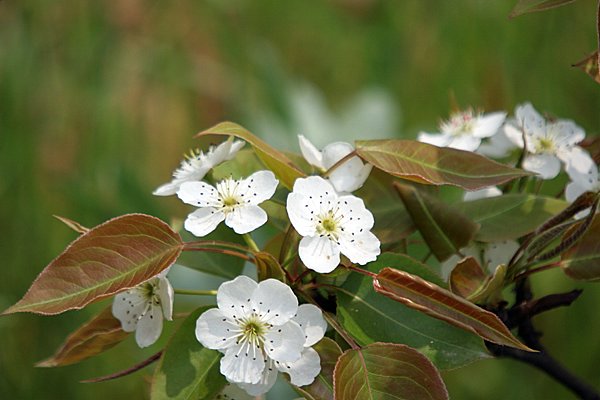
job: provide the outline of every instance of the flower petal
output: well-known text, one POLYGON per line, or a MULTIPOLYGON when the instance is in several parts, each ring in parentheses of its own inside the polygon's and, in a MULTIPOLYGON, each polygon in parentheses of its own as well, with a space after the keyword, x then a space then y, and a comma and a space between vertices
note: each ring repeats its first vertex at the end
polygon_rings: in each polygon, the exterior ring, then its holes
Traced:
POLYGON ((473 191, 465 192, 463 196, 463 201, 471 201, 486 198, 494 197, 502 195, 503 192, 498 188, 493 186, 482 189, 473 191))
POLYGON ((346 161, 329 174, 329 180, 332 184, 338 193, 350 193, 362 187, 368 176, 372 168, 372 165, 365 165, 359 157, 353 157, 346 161))
POLYGON ((162 331, 163 321, 163 313, 160 305, 152 304, 139 320, 137 325, 135 337, 137 344, 142 348, 152 345, 159 338, 162 331))
POLYGON ((571 182, 567 184, 565 191, 565 197, 568 202, 572 202, 578 197, 585 192, 589 190, 588 188, 582 185, 578 182, 571 182))
POLYGON ((329 169, 335 164, 343 158, 349 154, 354 151, 354 147, 350 143, 344 142, 336 142, 328 144, 322 151, 323 157, 323 165, 325 169, 329 169))
POLYGON ((304 236, 300 242, 299 247, 299 254, 300 258, 306 267, 320 273, 327 273, 332 271, 339 265, 340 259, 340 250, 338 244, 325 237, 314 237, 304 236))
POLYGON ((210 233, 225 219, 225 215, 220 211, 212 207, 207 207, 205 208, 200 208, 187 216, 184 225, 185 229, 196 236, 201 237, 208 235, 210 233))
POLYGON ((555 156, 551 154, 529 154, 523 161, 523 169, 536 173, 543 179, 552 179, 557 176, 560 171, 560 163, 559 159, 555 156))
POLYGON ((113 315, 121 322, 122 328, 125 332, 132 332, 136 329, 140 315, 145 311, 148 304, 147 298, 142 295, 140 291, 135 288, 118 294, 115 297, 113 301, 112 310, 113 315))
POLYGON ((198 341, 206 348, 217 350, 224 349, 233 346, 236 341, 236 337, 239 327, 228 318, 224 314, 219 308, 213 308, 200 315, 196 322, 195 334, 198 341))
POLYGON ((499 265, 508 263, 520 246, 516 241, 510 240, 505 240, 505 241, 489 243, 484 249, 483 260, 484 264, 487 264, 487 268, 489 272, 493 273, 499 265))
POLYGON ((174 180, 170 182, 162 185, 155 189, 152 194, 158 196, 169 196, 175 194, 178 190, 181 184, 178 180, 174 180))
POLYGON ((299 306, 296 316, 292 320, 298 324, 302 329, 304 331, 305 339, 304 347, 308 347, 314 345, 322 339, 327 329, 327 324, 323 317, 322 312, 319 308, 311 304, 304 304, 299 306))
POLYGON ((314 216, 320 209, 306 195, 293 192, 287 195, 286 209, 291 222, 297 232, 302 236, 311 236, 316 234, 316 223, 314 220, 314 216))
POLYGON ((230 281, 228 281, 220 285, 217 292, 217 304, 222 313, 227 317, 231 319, 239 318, 251 312, 251 298, 258 285, 254 280, 246 276, 241 275, 230 281))
POLYGON ((183 182, 177 192, 177 196, 185 203, 198 207, 216 207, 220 205, 217 190, 212 186, 204 182, 195 181, 193 182, 183 182))
POLYGON ((500 128, 504 122, 506 118, 506 112, 495 112, 493 113, 489 113, 477 118, 475 125, 473 129, 472 135, 479 138, 483 138, 490 137, 497 133, 500 128))
POLYGON ((301 328, 294 322, 290 321, 282 325, 273 327, 265 334, 264 349, 269 357, 276 361, 283 362, 292 362, 299 359, 304 348, 305 336, 301 328))
POLYGON ((571 180, 580 182, 585 185, 591 183, 595 184, 598 180, 598 172, 596 164, 588 152, 578 146, 574 146, 557 153, 557 156, 566 164, 565 169, 571 180))
POLYGON ((515 118, 517 121, 517 125, 525 131, 527 135, 539 135, 544 133, 545 127, 545 120, 534 108, 530 103, 525 103, 516 107, 515 114, 515 118))
POLYGON ((313 348, 309 347, 303 351, 300 359, 292 363, 276 363, 277 367, 279 371, 288 373, 292 384, 298 386, 303 386, 311 384, 319 373, 321 372, 320 358, 317 352, 313 348))
MULTIPOLYGON (((246 392, 245 395, 255 396, 259 396, 268 392, 272 388, 276 381, 278 373, 278 370, 272 360, 269 360, 264 370, 261 378, 259 382, 255 384, 242 383, 236 384, 246 392)), ((242 400, 246 398, 245 396, 241 396, 237 393, 231 392, 232 396, 225 399, 242 400)), ((250 400, 254 400, 253 396, 250 400)), ((225 390, 223 393, 225 394, 225 390)))
POLYGON ((473 152, 473 151, 477 150, 481 143, 481 138, 465 134, 463 135, 453 137, 449 143, 448 143, 447 147, 465 151, 469 151, 473 152))
POLYGON ((340 223, 346 232, 353 232, 357 233, 371 229, 374 224, 374 218, 371 212, 366 207, 362 199, 352 195, 347 195, 339 198, 337 202, 337 208, 342 217, 340 223))
POLYGON ((298 301, 296 297, 289 286, 275 279, 268 279, 259 283, 251 298, 251 303, 253 311, 259 315, 263 321, 273 325, 281 325, 286 323, 297 313, 298 307, 298 301))
POLYGON ((232 228, 237 234, 244 234, 252 231, 265 224, 268 219, 267 213, 263 209, 256 205, 248 204, 250 205, 240 205, 227 214, 225 221, 226 225, 232 228))
POLYGON ((250 348, 245 344, 235 345, 227 349, 224 356, 221 360, 220 367, 220 371, 230 382, 243 383, 257 383, 261 380, 263 371, 265 367, 265 360, 262 352, 252 347, 250 348))
POLYGON ((422 132, 418 134, 417 140, 421 142, 433 145, 440 147, 446 147, 451 142, 452 136, 448 134, 444 133, 437 133, 433 134, 422 132))
POLYGON ((247 178, 240 181, 237 193, 242 195, 248 204, 259 204, 271 198, 275 192, 279 181, 275 177, 274 173, 270 171, 264 170, 262 171, 258 171, 254 173, 247 178))
POLYGON ((310 164, 316 167, 321 169, 325 169, 323 162, 323 155, 306 137, 302 135, 298 135, 299 144, 301 152, 306 161, 310 164))
POLYGON ((369 231, 367 231, 353 236, 349 235, 343 235, 339 240, 341 253, 348 257, 353 262, 362 265, 375 260, 380 253, 380 242, 376 236, 369 231))
POLYGON ((174 295, 174 291, 169 281, 166 277, 160 277, 158 284, 158 293, 160 300, 162 309, 164 316, 167 320, 172 320, 173 303, 174 295))
POLYGON ((506 144, 508 148, 518 148, 522 149, 524 146, 523 133, 517 120, 512 120, 505 124, 502 130, 498 134, 493 136, 490 141, 499 140, 501 146, 504 141, 504 136, 510 144, 506 144), (498 139, 495 138, 498 137, 498 139))
POLYGON ((306 178, 299 178, 294 182, 293 191, 295 193, 305 195, 318 204, 319 198, 332 199, 336 197, 334 188, 330 182, 319 176, 310 176, 306 178))

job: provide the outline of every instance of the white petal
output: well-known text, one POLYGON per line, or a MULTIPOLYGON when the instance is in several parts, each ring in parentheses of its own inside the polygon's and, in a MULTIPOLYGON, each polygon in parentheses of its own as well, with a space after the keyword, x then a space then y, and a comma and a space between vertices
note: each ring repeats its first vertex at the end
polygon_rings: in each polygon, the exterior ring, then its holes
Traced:
POLYGON ((524 104, 517 106, 515 112, 515 117, 518 126, 524 129, 527 134, 541 134, 545 128, 545 120, 533 107, 530 103, 524 103, 524 104))
POLYGON ((183 182, 177 192, 177 196, 184 202, 197 207, 215 207, 219 205, 219 199, 217 191, 214 187, 204 182, 195 181, 193 182, 183 182))
POLYGON ((319 176, 310 176, 306 178, 299 178, 294 182, 293 193, 302 194, 307 196, 318 202, 317 198, 323 197, 327 199, 331 199, 336 197, 334 188, 330 182, 319 176))
POLYGON ((222 313, 229 318, 234 319, 246 315, 247 313, 251 313, 251 298, 258 285, 254 280, 246 276, 241 275, 232 280, 221 284, 217 292, 217 304, 222 313))
POLYGON ((232 346, 236 343, 235 335, 239 327, 228 318, 217 308, 213 308, 200 315, 196 322, 195 334, 198 341, 206 348, 218 350, 227 348, 232 346))
POLYGON ((338 198, 337 205, 339 212, 342 216, 341 223, 344 229, 348 233, 354 232, 358 233, 369 230, 374 226, 374 219, 372 214, 365 206, 363 200, 355 196, 349 195, 338 198))
POLYGON ((349 154, 354 151, 354 147, 350 143, 344 142, 335 142, 327 145, 323 150, 323 165, 325 169, 329 169, 335 164, 343 158, 349 154))
POLYGON ((339 248, 338 244, 325 237, 312 237, 306 236, 300 241, 299 248, 299 254, 300 258, 306 267, 320 273, 327 273, 332 271, 338 266, 340 261, 339 248))
POLYGON ((565 197, 568 202, 572 202, 578 197, 585 192, 589 190, 578 182, 571 182, 567 184, 565 191, 565 197))
POLYGON ((273 325, 281 325, 289 321, 298 312, 298 300, 289 286, 275 279, 268 279, 259 283, 251 298, 252 309, 260 316, 262 320, 273 325))
POLYGON ((494 186, 488 187, 483 189, 472 191, 465 192, 463 196, 463 201, 471 201, 486 198, 494 197, 502 195, 502 191, 498 188, 494 186))
POLYGON ((254 230, 266 223, 268 218, 267 214, 263 209, 256 205, 248 204, 250 205, 240 205, 226 215, 225 223, 234 230, 237 234, 244 234, 254 230))
POLYGON ((291 362, 296 361, 299 359, 304 348, 305 336, 301 328, 294 322, 290 321, 282 325, 273 327, 265 335, 264 348, 269 357, 276 361, 283 362, 291 362))
POLYGON ((353 236, 347 235, 340 236, 340 251, 353 262, 362 265, 369 263, 367 262, 375 261, 380 252, 380 242, 376 236, 369 231, 367 231, 353 236))
POLYGON ((176 181, 172 181, 172 182, 167 183, 160 186, 156 189, 154 190, 152 194, 158 196, 169 196, 175 194, 178 190, 180 186, 181 183, 176 181))
POLYGON ((518 243, 512 240, 505 240, 505 241, 489 243, 484 250, 484 264, 486 264, 489 272, 493 273, 500 264, 508 264, 511 258, 518 249, 520 247, 518 243))
POLYGON ((585 133, 583 129, 577 125, 573 121, 567 120, 561 120, 547 125, 547 130, 553 134, 556 141, 560 143, 561 146, 572 146, 582 141, 585 137, 585 133))
POLYGON ((141 348, 146 347, 156 342, 161 333, 163 324, 163 315, 161 307, 153 304, 148 310, 140 319, 137 325, 135 337, 137 343, 141 348))
POLYGON ((469 151, 473 152, 473 151, 477 150, 481 143, 481 138, 480 138, 465 134, 465 135, 456 136, 452 138, 450 142, 448 143, 447 147, 465 151, 469 151))
MULTIPOLYGON (((505 136, 508 141, 514 146, 512 147, 520 148, 524 148, 523 133, 516 120, 514 120, 509 123, 506 123, 501 131, 501 136, 505 136)), ((491 138, 494 139, 497 135, 491 138)))
POLYGON ((164 316, 167 320, 172 320, 172 316, 174 295, 174 291, 169 281, 166 277, 159 277, 158 288, 159 292, 158 293, 160 300, 162 309, 164 316))
POLYGON ((302 236, 311 236, 316 234, 316 224, 314 215, 320 210, 315 203, 311 200, 306 195, 293 192, 288 195, 286 205, 286 209, 291 222, 297 232, 302 236))
POLYGON ((201 237, 205 236, 212 232, 225 218, 224 214, 216 209, 211 207, 207 207, 205 208, 201 208, 188 215, 184 223, 184 228, 196 236, 201 237))
POLYGON ((225 161, 233 158, 237 152, 244 144, 244 142, 236 141, 235 144, 235 149, 234 147, 233 136, 228 139, 215 147, 211 147, 205 156, 205 164, 211 169, 225 161))
POLYGON ((372 168, 372 165, 365 165, 359 157, 352 157, 334 170, 329 176, 329 180, 339 194, 345 192, 347 193, 352 192, 362 187, 368 176, 372 168))
POLYGON ((306 161, 310 164, 316 167, 321 169, 325 169, 323 162, 323 158, 322 154, 306 137, 302 135, 298 135, 299 144, 301 152, 306 161))
POLYGON ((259 204, 271 198, 275 192, 278 184, 278 181, 272 171, 262 170, 264 171, 258 171, 254 173, 247 178, 240 181, 237 191, 238 194, 243 194, 245 201, 249 204, 259 204))
POLYGON ((309 347, 303 351, 300 359, 298 361, 291 363, 281 363, 277 364, 277 368, 282 372, 288 373, 292 384, 298 386, 310 385, 321 371, 320 358, 317 352, 313 348, 309 347))
POLYGON ((243 148, 245 144, 245 142, 243 141, 237 140, 232 143, 232 144, 229 150, 229 154, 227 156, 225 160, 229 160, 233 159, 237 152, 243 148))
MULTIPOLYGON (((272 360, 269 360, 263 371, 262 377, 259 382, 255 384, 241 383, 238 384, 240 388, 244 389, 246 395, 255 396, 259 396, 269 391, 275 383, 278 374, 278 370, 272 360)), ((232 395, 225 399, 238 400, 247 399, 243 395, 241 396, 233 392, 232 395)), ((250 399, 254 400, 254 396, 250 399)), ((225 394, 225 390, 223 393, 225 394)))
POLYGON ((552 179, 557 176, 560 171, 560 163, 559 159, 555 156, 550 154, 531 154, 526 156, 523 162, 523 169, 536 173, 543 179, 552 179))
POLYGON ((309 347, 317 343, 323 338, 327 328, 327 324, 323 317, 322 312, 319 308, 311 304, 304 304, 299 306, 296 316, 292 320, 298 324, 304 330, 305 340, 304 347, 309 347))
POLYGON ((504 122, 506 118, 506 112, 495 112, 493 113, 489 113, 482 116, 477 119, 473 131, 472 135, 476 137, 483 138, 490 137, 497 133, 500 128, 504 122))
POLYGON ((418 134, 417 140, 421 142, 426 143, 440 147, 446 147, 452 141, 452 136, 448 134, 444 133, 439 133, 433 134, 422 132, 418 134))
POLYGON ((234 345, 226 350, 225 354, 220 363, 220 371, 230 382, 243 383, 258 383, 262 377, 262 373, 265 367, 265 361, 262 351, 251 348, 245 345, 234 345))
POLYGON ((592 182, 595 183, 598 181, 598 172, 596 164, 588 152, 578 146, 575 146, 561 151, 556 155, 566 164, 565 169, 570 178, 574 181, 580 182, 583 184, 592 182))
POLYGON ((141 295, 140 291, 134 288, 116 295, 113 302, 112 309, 113 315, 121 322, 122 328, 125 332, 133 332, 137 326, 139 318, 146 309, 148 302, 147 298, 141 295))

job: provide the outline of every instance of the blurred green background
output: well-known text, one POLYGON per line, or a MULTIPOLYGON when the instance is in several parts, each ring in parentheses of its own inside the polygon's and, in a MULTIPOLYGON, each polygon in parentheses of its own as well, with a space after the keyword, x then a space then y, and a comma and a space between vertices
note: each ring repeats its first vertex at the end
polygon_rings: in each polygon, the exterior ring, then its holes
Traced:
MULTIPOLYGON (((139 0, 58 2, 40 1, 0 2, 0 207, 2 273, 0 281, 0 309, 5 309, 22 296, 35 277, 76 235, 51 216, 59 214, 91 226, 126 212, 145 212, 167 220, 172 216, 184 217, 186 210, 175 198, 153 198, 151 191, 169 178, 184 152, 193 145, 192 134, 225 119, 236 121, 275 144, 296 150, 295 134, 303 133, 322 145, 335 139, 399 137, 414 138, 420 129, 435 130, 439 119, 448 115, 453 96, 459 105, 511 111, 517 103, 530 100, 537 108, 577 122, 593 135, 600 127, 600 86, 570 66, 595 48, 594 1, 582 0, 563 8, 510 20, 506 17, 516 0, 392 1, 363 0, 285 1, 216 0, 164 2, 139 0)), ((4 399, 145 399, 149 369, 120 380, 94 385, 78 384, 79 380, 127 368, 160 348, 160 344, 141 352, 131 339, 103 355, 74 366, 52 369, 33 368, 33 363, 50 355, 69 333, 107 303, 57 316, 14 315, 0 318, 0 396, 4 399)), ((575 372, 597 386, 600 355, 599 322, 600 287, 572 283, 558 271, 545 273, 535 281, 537 295, 584 286, 584 295, 568 310, 556 310, 536 319, 546 345, 575 372)), ((571 394, 532 368, 507 360, 487 360, 444 374, 453 399, 569 399, 571 394)))

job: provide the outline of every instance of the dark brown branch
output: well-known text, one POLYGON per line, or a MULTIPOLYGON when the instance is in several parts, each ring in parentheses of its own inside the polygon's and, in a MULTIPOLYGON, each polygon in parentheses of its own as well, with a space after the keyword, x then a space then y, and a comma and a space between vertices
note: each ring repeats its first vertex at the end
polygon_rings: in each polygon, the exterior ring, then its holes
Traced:
POLYGON ((80 383, 95 383, 102 382, 119 378, 133 373, 151 364, 156 361, 162 356, 163 350, 161 350, 148 358, 137 364, 127 369, 111 374, 104 376, 89 379, 80 381, 80 383))

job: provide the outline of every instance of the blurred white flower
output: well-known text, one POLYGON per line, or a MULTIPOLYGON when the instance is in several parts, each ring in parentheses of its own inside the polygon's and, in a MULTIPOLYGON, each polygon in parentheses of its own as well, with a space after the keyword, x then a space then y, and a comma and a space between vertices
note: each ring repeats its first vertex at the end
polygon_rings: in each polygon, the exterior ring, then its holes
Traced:
POLYGON ((521 148, 526 147, 527 153, 522 164, 523 169, 536 173, 541 179, 552 179, 559 174, 561 167, 561 160, 565 165, 565 170, 569 175, 585 173, 593 165, 593 161, 587 152, 575 145, 585 139, 585 131, 570 120, 558 120, 554 122, 547 121, 536 111, 529 102, 518 106, 515 111, 516 125, 508 126, 506 130, 507 137, 517 146, 521 148))
POLYGON ((204 182, 184 182, 176 193, 182 201, 200 208, 187 216, 184 225, 185 229, 199 237, 205 236, 210 233, 224 220, 226 225, 230 227, 238 234, 245 234, 263 225, 267 220, 267 213, 257 205, 272 197, 276 189, 278 182, 273 173, 265 170, 256 172, 246 179, 236 180, 229 178, 217 183, 216 188, 204 182))
POLYGON ((231 136, 229 139, 217 146, 210 146, 209 150, 205 153, 199 150, 193 151, 186 159, 182 161, 179 168, 173 172, 173 181, 160 186, 152 194, 159 196, 168 196, 176 193, 184 182, 199 181, 213 168, 225 161, 232 159, 235 155, 246 143, 242 141, 234 141, 231 136))
POLYGON ((497 112, 485 114, 475 113, 471 109, 451 115, 450 119, 440 124, 440 133, 429 133, 421 132, 416 140, 441 147, 448 147, 468 151, 474 151, 478 149, 481 144, 483 138, 488 138, 496 134, 504 122, 507 113, 501 112, 497 112))
MULTIPOLYGON (((582 174, 570 173, 571 182, 567 184, 565 191, 565 197, 567 201, 571 203, 581 195, 584 193, 589 191, 596 192, 600 191, 600 183, 597 165, 593 164, 587 172, 582 174)), ((589 210, 583 210, 575 215, 576 218, 581 218, 589 214, 589 210)))
POLYGON ((288 195, 286 208, 291 222, 298 233, 302 236, 299 246, 299 256, 303 263, 309 268, 321 273, 327 273, 332 271, 339 265, 341 253, 348 257, 351 261, 362 265, 375 260, 380 253, 380 243, 376 236, 370 231, 374 224, 373 214, 366 209, 362 200, 352 195, 339 195, 328 181, 318 176, 297 179, 294 184, 293 191, 288 195))
POLYGON ((163 324, 163 316, 168 320, 172 320, 172 315, 174 291, 170 283, 166 277, 168 269, 156 276, 134 288, 125 291, 116 295, 113 301, 112 310, 113 315, 121 322, 122 329, 126 332, 131 332, 135 331, 135 338, 138 345, 143 348, 152 345, 159 337, 161 333, 163 324))
MULTIPOLYGON (((308 163, 316 167, 322 172, 326 171, 356 149, 349 143, 343 142, 337 142, 329 144, 320 151, 306 138, 302 135, 298 135, 299 143, 302 155, 308 163)), ((361 188, 368 177, 373 165, 365 164, 357 155, 347 160, 339 166, 329 175, 328 179, 338 193, 349 193, 361 188)))
MULTIPOLYGON (((508 263, 513 255, 518 250, 519 245, 516 241, 510 240, 488 243, 478 243, 460 250, 464 257, 473 257, 481 265, 483 269, 489 273, 493 273, 499 265, 508 263)), ((458 255, 454 255, 441 263, 441 273, 443 278, 447 281, 452 270, 463 257, 458 255)))
POLYGON ((492 197, 496 197, 501 195, 504 193, 500 189, 494 186, 489 187, 474 191, 469 191, 464 193, 463 198, 464 201, 471 201, 486 198, 492 197))
POLYGON ((198 318, 196 326, 196 338, 205 347, 221 351, 225 355, 221 360, 220 370, 229 382, 236 384, 254 396, 267 392, 274 383, 278 369, 289 373, 293 384, 304 385, 311 383, 320 371, 320 359, 314 350, 310 347, 322 338, 326 329, 326 324, 319 309, 310 305, 298 306, 298 302, 290 287, 274 279, 269 279, 258 283, 245 276, 240 276, 233 280, 223 283, 219 288, 217 294, 217 303, 218 307, 207 311, 198 318))

